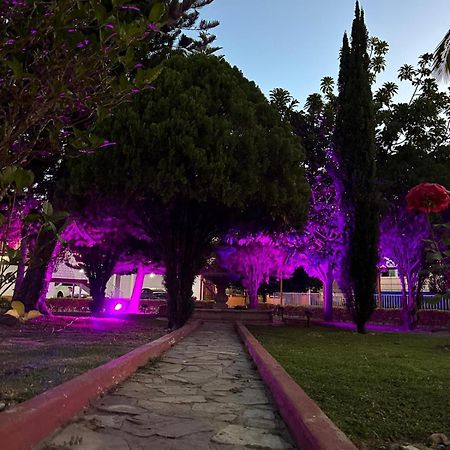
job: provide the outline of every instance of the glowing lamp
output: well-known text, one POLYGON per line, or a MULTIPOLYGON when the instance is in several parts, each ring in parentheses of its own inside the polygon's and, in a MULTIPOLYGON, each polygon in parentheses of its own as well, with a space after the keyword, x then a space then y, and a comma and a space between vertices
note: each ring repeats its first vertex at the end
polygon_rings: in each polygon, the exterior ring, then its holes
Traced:
POLYGON ((120 311, 123 307, 122 303, 118 303, 114 306, 114 310, 116 311, 120 311))

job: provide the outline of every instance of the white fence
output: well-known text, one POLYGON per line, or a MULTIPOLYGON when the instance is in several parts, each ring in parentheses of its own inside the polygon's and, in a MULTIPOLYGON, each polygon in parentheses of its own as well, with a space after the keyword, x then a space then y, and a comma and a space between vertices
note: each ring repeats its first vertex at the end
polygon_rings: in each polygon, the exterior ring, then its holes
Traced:
MULTIPOLYGON (((441 298, 440 300, 436 301, 431 299, 435 296, 433 294, 423 293, 422 298, 421 309, 426 310, 439 310, 450 311, 450 299, 441 298)), ((382 293, 381 307, 387 309, 401 309, 401 294, 395 293, 382 293)), ((375 296, 376 300, 378 297, 376 294, 375 296)))
MULTIPOLYGON (((304 293, 284 292, 282 295, 282 302, 284 306, 323 306, 323 294, 311 292, 304 293)), ((426 310, 437 310, 450 311, 450 299, 441 298, 439 301, 431 301, 433 295, 428 293, 423 293, 421 309, 426 310)), ((401 309, 401 293, 381 293, 381 308, 388 309, 401 309)), ((345 307, 345 300, 342 293, 333 293, 333 307, 345 307)), ((271 303, 280 304, 280 292, 274 294, 270 297, 271 303)), ((375 299, 378 301, 378 294, 374 294, 375 299)))
MULTIPOLYGON (((282 302, 284 306, 323 306, 323 298, 322 293, 310 292, 305 293, 287 292, 283 292, 282 297, 282 302)), ((338 307, 345 307, 345 299, 341 293, 333 293, 333 306, 338 307)), ((272 303, 276 304, 280 304, 281 300, 280 292, 275 292, 270 298, 272 303)))

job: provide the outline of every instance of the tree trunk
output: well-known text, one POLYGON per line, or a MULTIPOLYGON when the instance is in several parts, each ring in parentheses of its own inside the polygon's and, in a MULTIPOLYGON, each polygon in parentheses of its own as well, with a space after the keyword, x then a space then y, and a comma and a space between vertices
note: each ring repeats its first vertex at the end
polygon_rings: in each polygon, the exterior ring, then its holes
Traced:
POLYGON ((139 307, 142 290, 144 282, 145 274, 144 266, 141 264, 139 264, 138 267, 134 285, 130 301, 128 312, 133 313, 139 313, 139 307))
POLYGON ((327 271, 325 279, 323 281, 323 300, 324 316, 324 320, 330 322, 333 320, 333 280, 334 282, 332 270, 330 267, 327 271))
POLYGON ((194 309, 194 303, 192 299, 193 292, 192 287, 195 279, 195 275, 190 269, 186 261, 185 265, 180 261, 175 260, 166 263, 166 270, 164 278, 165 284, 168 294, 167 306, 168 318, 168 328, 179 328, 183 326, 191 316, 194 309))
POLYGON ((366 321, 360 320, 362 321, 357 321, 356 324, 357 328, 357 332, 361 334, 365 334, 366 332, 366 321))
POLYGON ((257 309, 259 304, 258 299, 258 290, 260 285, 263 280, 258 267, 257 264, 250 264, 248 268, 249 272, 246 277, 242 280, 243 286, 247 289, 249 298, 249 309, 257 309))
MULTIPOLYGON (((408 303, 409 303, 408 299, 410 292, 407 292, 407 288, 405 278, 405 276, 399 273, 399 275, 401 282, 402 289, 401 296, 401 311, 403 328, 406 330, 410 330, 411 328, 410 317, 408 303)), ((408 286, 408 291, 410 290, 408 286)))
POLYGON ((91 312, 95 315, 103 312, 105 303, 105 298, 106 286, 108 281, 110 277, 110 274, 107 276, 97 274, 97 276, 92 278, 89 277, 90 291, 92 297, 92 301, 90 307, 91 312))
POLYGON ((20 290, 22 284, 25 276, 26 262, 27 247, 25 241, 26 240, 22 240, 20 251, 20 258, 17 269, 17 273, 15 283, 13 295, 13 299, 16 300, 18 297, 20 290))
POLYGON ((185 324, 193 313, 195 306, 192 289, 196 276, 204 266, 211 250, 211 238, 217 222, 217 214, 207 210, 203 204, 199 206, 196 202, 175 201, 174 203, 165 206, 157 218, 152 217, 145 223, 149 230, 149 234, 157 236, 156 243, 165 271, 164 280, 168 295, 167 308, 168 324, 169 328, 179 328, 185 324))
POLYGON ((90 292, 92 297, 92 301, 90 305, 91 312, 95 315, 104 311, 106 286, 113 273, 113 271, 119 257, 120 253, 117 248, 108 246, 96 245, 88 248, 80 248, 78 251, 85 267, 86 275, 89 281, 90 292))
POLYGON ((257 309, 259 304, 258 299, 258 288, 254 286, 253 286, 248 289, 249 299, 249 309, 257 309))
POLYGON ((59 250, 59 246, 57 238, 52 231, 41 231, 29 260, 28 268, 18 291, 16 299, 21 301, 25 306, 26 311, 35 309, 44 314, 50 314, 45 304, 45 299, 51 279, 55 264, 56 255, 59 250))
POLYGON ((416 289, 417 291, 417 287, 411 276, 407 276, 408 289, 407 294, 406 310, 405 315, 407 319, 405 324, 408 330, 412 330, 416 328, 418 323, 416 289))
MULTIPOLYGON (((168 295, 167 307, 169 328, 181 328, 191 316, 195 307, 192 289, 196 276, 205 263, 205 248, 210 247, 206 239, 207 233, 203 234, 201 223, 195 223, 196 218, 190 216, 188 211, 182 206, 178 211, 174 211, 173 221, 165 232, 165 242, 163 253, 165 272, 164 280, 168 295)), ((190 212, 195 216, 195 211, 190 212)))

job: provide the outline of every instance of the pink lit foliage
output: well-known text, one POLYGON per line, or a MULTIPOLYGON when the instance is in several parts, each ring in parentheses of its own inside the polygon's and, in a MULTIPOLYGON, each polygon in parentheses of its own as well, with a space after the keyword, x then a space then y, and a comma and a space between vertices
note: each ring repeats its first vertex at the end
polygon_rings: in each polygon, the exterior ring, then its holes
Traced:
POLYGON ((297 258, 298 264, 302 266, 308 275, 318 278, 323 283, 325 316, 325 320, 332 320, 332 289, 333 283, 338 274, 338 266, 343 243, 341 228, 342 217, 337 202, 336 187, 327 174, 318 173, 310 180, 311 194, 308 218, 304 229, 298 240, 297 258))
POLYGON ((7 255, 7 259, 3 259, 0 271, 0 295, 2 295, 17 281, 17 272, 10 266, 20 264, 22 259, 25 261, 26 257, 26 247, 21 250, 22 240, 32 235, 35 228, 34 224, 26 224, 25 220, 29 213, 38 205, 33 199, 26 200, 22 199, 16 201, 14 205, 4 205, 0 214, 4 215, 4 219, 0 226, 0 234, 2 253, 7 255))
POLYGON ((113 274, 122 275, 136 273, 135 284, 130 302, 121 301, 123 308, 122 313, 126 305, 128 312, 138 313, 140 296, 145 275, 151 273, 163 274, 164 270, 151 256, 151 242, 139 225, 139 220, 130 212, 125 216, 116 213, 115 208, 103 203, 92 205, 89 217, 75 216, 63 234, 63 239, 66 243, 65 261, 68 265, 85 271, 88 277, 93 298, 98 297, 99 309, 104 301, 106 283, 113 274))
POLYGON ((220 253, 221 265, 229 271, 241 275, 243 284, 249 293, 251 308, 257 304, 257 292, 261 284, 273 276, 277 277, 290 278, 297 267, 303 267, 308 274, 321 280, 324 286, 325 314, 327 320, 332 320, 332 287, 336 274, 343 243, 341 229, 341 214, 337 204, 335 187, 328 175, 323 173, 317 173, 310 181, 311 194, 309 214, 304 230, 300 232, 294 231, 270 234, 261 232, 254 234, 243 235, 238 233, 230 234, 225 241, 231 246, 220 253))
POLYGON ((219 256, 220 264, 230 272, 241 276, 243 285, 248 291, 250 302, 250 308, 256 308, 258 304, 257 292, 261 284, 268 281, 270 276, 282 276, 289 277, 293 272, 294 268, 289 263, 289 253, 286 247, 283 247, 282 240, 278 239, 276 235, 273 236, 267 233, 259 233, 243 235, 235 234, 231 234, 225 239, 229 247, 221 250, 219 256))
POLYGON ((386 260, 391 260, 397 268, 402 288, 402 302, 403 320, 405 328, 412 329, 417 325, 417 309, 421 288, 424 280, 423 271, 425 264, 426 241, 430 236, 430 227, 425 216, 419 213, 409 213, 402 207, 396 207, 386 214, 380 224, 380 249, 381 265, 386 264, 386 260))
POLYGON ((65 230, 63 237, 67 245, 68 255, 73 256, 76 262, 76 268, 84 270, 89 280, 90 292, 93 298, 92 307, 95 313, 101 312, 103 308, 105 297, 106 284, 113 273, 114 269, 124 250, 123 242, 126 237, 124 221, 107 212, 106 208, 100 213, 101 205, 96 205, 98 211, 90 210, 92 214, 89 218, 83 217, 74 217, 72 222, 65 230))
POLYGON ((122 255, 120 260, 117 263, 114 269, 114 274, 130 274, 135 273, 136 275, 131 297, 127 307, 127 312, 135 314, 139 313, 140 299, 145 277, 147 274, 152 274, 164 275, 164 268, 159 264, 151 260, 146 254, 141 251, 135 251, 135 252, 122 255))
POLYGON ((422 183, 412 188, 408 193, 406 197, 407 205, 409 211, 418 211, 424 213, 426 216, 430 231, 430 237, 427 241, 427 261, 430 263, 429 268, 430 273, 429 282, 430 290, 436 293, 435 300, 442 297, 450 298, 450 222, 448 222, 450 215, 450 191, 441 185, 433 183, 422 183))

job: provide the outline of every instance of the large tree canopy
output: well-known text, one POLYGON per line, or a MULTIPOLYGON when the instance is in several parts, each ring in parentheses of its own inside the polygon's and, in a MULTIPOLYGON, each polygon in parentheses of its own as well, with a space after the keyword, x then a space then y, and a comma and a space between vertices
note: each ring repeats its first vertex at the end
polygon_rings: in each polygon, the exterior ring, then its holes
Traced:
POLYGON ((168 61, 153 90, 138 94, 132 103, 118 110, 102 126, 116 146, 95 154, 79 158, 70 162, 70 193, 81 197, 87 192, 120 198, 138 210, 147 233, 151 237, 165 267, 165 278, 169 296, 169 313, 172 326, 180 326, 188 319, 193 279, 204 265, 215 240, 232 225, 243 224, 248 228, 286 227, 303 223, 307 207, 307 187, 303 172, 303 153, 288 124, 283 122, 255 84, 244 78, 241 72, 220 58, 199 54, 189 57, 179 55, 168 61))

